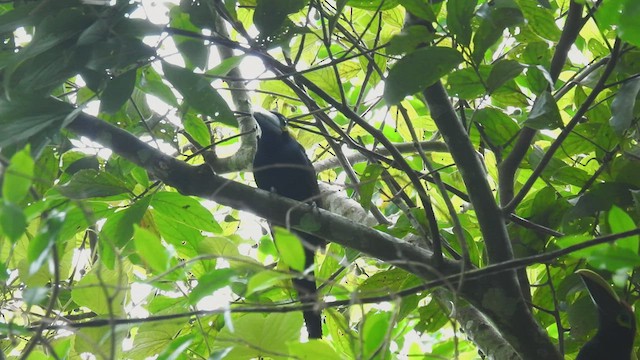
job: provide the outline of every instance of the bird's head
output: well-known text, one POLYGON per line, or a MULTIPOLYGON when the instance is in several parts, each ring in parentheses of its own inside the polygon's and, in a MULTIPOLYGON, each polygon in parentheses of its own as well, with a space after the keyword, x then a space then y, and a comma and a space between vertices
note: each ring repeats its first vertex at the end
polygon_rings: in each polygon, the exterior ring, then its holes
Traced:
POLYGON ((636 323, 634 314, 632 309, 628 304, 621 300, 608 283, 603 278, 593 271, 585 269, 581 269, 576 272, 582 279, 592 300, 597 307, 600 326, 598 332, 608 332, 607 336, 612 335, 616 337, 618 341, 628 343, 631 348, 636 330, 636 323))
POLYGON ((276 112, 270 111, 258 111, 253 113, 253 115, 260 128, 261 132, 259 136, 261 138, 277 139, 284 134, 288 133, 287 128, 287 119, 281 114, 276 112))

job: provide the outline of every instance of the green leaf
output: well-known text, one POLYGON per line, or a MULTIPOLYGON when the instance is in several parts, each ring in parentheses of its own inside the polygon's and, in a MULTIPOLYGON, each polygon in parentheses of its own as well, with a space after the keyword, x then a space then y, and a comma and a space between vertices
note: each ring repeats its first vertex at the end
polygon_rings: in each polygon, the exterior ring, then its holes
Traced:
POLYGON ((200 146, 205 147, 211 144, 211 135, 207 126, 202 119, 192 114, 187 113, 183 118, 182 121, 185 130, 200 146))
POLYGON ((304 360, 333 360, 341 358, 339 354, 325 341, 317 339, 311 339, 305 343, 295 342, 288 343, 288 355, 292 358, 304 360))
POLYGON ((170 218, 174 221, 182 223, 193 228, 214 233, 221 233, 222 229, 213 217, 212 213, 207 209, 197 200, 191 197, 185 196, 175 192, 158 192, 153 197, 151 204, 156 211, 170 218))
POLYGON ((399 0, 349 0, 347 4, 352 7, 365 10, 376 11, 383 11, 392 9, 399 4, 399 0))
POLYGON ((59 359, 68 359, 72 348, 74 341, 73 337, 65 337, 67 338, 58 339, 52 342, 53 348, 56 354, 59 359))
POLYGON ((634 113, 634 109, 636 105, 636 100, 640 91, 640 78, 635 78, 624 83, 620 88, 611 104, 611 110, 612 116, 609 123, 614 131, 618 136, 622 136, 629 128, 635 118, 634 113))
POLYGON ((0 133, 0 149, 12 144, 16 144, 28 139, 35 135, 49 131, 62 124, 64 120, 71 121, 67 117, 73 112, 73 107, 69 104, 49 98, 43 99, 26 97, 10 101, 0 97, 0 133))
POLYGON ((402 100, 407 96, 422 90, 435 83, 443 76, 448 73, 463 61, 461 54, 454 49, 443 47, 427 47, 415 51, 407 55, 401 59, 390 69, 388 78, 385 83, 384 96, 386 102, 390 105, 396 104, 402 100), (429 68, 429 72, 424 70, 429 68))
POLYGON ((598 7, 595 16, 601 27, 610 27, 624 40, 637 46, 640 44, 640 35, 639 33, 640 25, 637 20, 640 13, 640 7, 637 1, 633 0, 623 0, 611 1, 603 1, 601 6, 598 7))
POLYGON ((80 9, 76 7, 69 7, 48 15, 36 26, 37 30, 31 42, 23 49, 18 53, 15 59, 17 65, 29 58, 32 58, 49 50, 78 35, 88 27, 94 23, 95 19, 82 13, 80 9))
POLYGON ((490 66, 480 66, 479 70, 474 69, 469 67, 454 71, 448 75, 446 87, 449 93, 454 96, 464 99, 474 99, 486 93, 487 91, 485 87, 486 78, 489 76, 490 70, 490 66))
POLYGON ((125 68, 143 61, 145 62, 150 58, 157 55, 155 50, 139 39, 127 37, 121 38, 111 38, 91 45, 90 50, 86 50, 81 53, 89 53, 90 57, 85 66, 90 69, 101 72, 107 69, 118 69, 125 68))
POLYGON ((473 120, 481 125, 485 131, 486 135, 493 145, 502 147, 505 146, 512 141, 515 135, 519 132, 520 128, 514 120, 499 109, 489 107, 485 107, 474 112, 473 120))
POLYGON ((490 2, 486 2, 478 9, 477 14, 481 20, 480 25, 473 39, 473 59, 477 62, 481 62, 487 49, 497 42, 498 40, 503 38, 503 29, 520 24, 525 20, 519 7, 515 4, 513 0, 495 0, 490 2))
MULTIPOLYGON (((13 9, 0 15, 0 33, 11 33, 17 28, 31 25, 35 23, 36 19, 31 13, 36 5, 36 4, 29 4, 27 3, 13 9)), ((42 4, 37 4, 39 6, 42 4)))
POLYGON ((77 45, 81 46, 90 45, 102 40, 106 39, 109 31, 110 24, 107 19, 103 18, 104 19, 99 19, 85 29, 79 36, 77 41, 77 45))
MULTIPOLYGON (((132 271, 128 269, 117 268, 121 265, 118 263, 113 270, 100 266, 93 267, 86 275, 79 280, 71 290, 71 298, 77 305, 88 308, 100 315, 104 315, 117 316, 126 314, 123 307, 125 299, 130 293, 124 289, 129 289, 129 280, 127 276, 125 270, 132 271)), ((104 331, 100 332, 104 335, 104 331)))
POLYGON ((159 213, 154 209, 152 212, 155 224, 163 239, 177 248, 189 246, 193 246, 197 242, 203 238, 201 231, 190 226, 188 226, 183 223, 175 221, 172 217, 159 213))
POLYGON ((371 206, 372 197, 375 190, 377 180, 378 180, 384 169, 381 165, 374 163, 367 165, 367 166, 364 172, 361 177, 360 182, 360 187, 359 191, 360 197, 360 202, 362 206, 365 210, 369 210, 371 206))
POLYGON ((244 295, 247 297, 259 292, 261 292, 275 287, 282 282, 291 278, 290 275, 275 271, 265 270, 266 271, 261 271, 252 276, 248 281, 246 291, 244 295))
MULTIPOLYGON (((113 247, 119 248, 124 246, 131 238, 134 232, 134 224, 138 224, 142 219, 149 205, 150 197, 148 196, 137 201, 131 206, 108 217, 100 233, 100 238, 105 240, 100 242, 101 248, 106 249, 113 247)), ((109 261, 106 260, 103 255, 103 262, 112 265, 109 261)))
POLYGON ((185 40, 176 42, 176 45, 181 54, 187 61, 190 66, 188 67, 197 67, 201 69, 206 69, 209 56, 209 46, 202 41, 200 41, 193 39, 185 39, 185 40))
POLYGON ((134 231, 133 240, 136 250, 136 254, 153 270, 157 273, 161 273, 169 269, 171 257, 169 252, 162 243, 159 237, 152 232, 137 225, 134 225, 134 231))
MULTIPOLYGON (((566 248, 574 245, 581 244, 594 238, 588 235, 580 234, 578 235, 571 235, 565 236, 555 239, 555 244, 561 248, 566 248)), ((585 258, 589 257, 592 252, 596 249, 602 249, 609 246, 608 244, 602 244, 591 247, 583 249, 570 253, 569 256, 576 258, 585 258)))
POLYGON ((477 5, 477 0, 450 0, 446 2, 447 10, 447 25, 452 33, 457 36, 457 39, 462 45, 467 46, 470 44, 472 32, 471 21, 474 15, 475 8, 477 5))
POLYGON ((401 32, 394 35, 389 42, 386 48, 387 54, 392 55, 397 55, 413 51, 425 43, 429 43, 434 38, 434 34, 422 25, 414 25, 403 28, 401 32))
POLYGON ((559 127, 562 125, 562 121, 557 103, 549 91, 546 90, 537 97, 527 119, 525 120, 524 125, 537 130, 548 129, 554 129, 559 127))
POLYGON ((587 257, 587 261, 594 267, 598 269, 605 269, 612 272, 615 272, 622 269, 626 269, 630 270, 640 265, 640 255, 631 251, 628 249, 616 246, 606 245, 606 247, 597 249, 591 252, 590 256, 587 257))
POLYGON ((557 42, 560 38, 561 32, 555 22, 554 14, 550 10, 539 5, 537 0, 516 0, 526 20, 527 24, 535 34, 546 40, 557 42))
POLYGON ((335 98, 340 98, 340 84, 332 67, 324 67, 310 72, 306 74, 307 79, 312 82, 330 95, 335 98))
POLYGON ((253 18, 254 24, 260 33, 262 37, 267 37, 278 32, 285 22, 288 15, 300 11, 305 5, 305 0, 281 0, 277 1, 267 0, 257 0, 253 18))
POLYGON ((418 0, 399 0, 400 5, 401 5, 409 12, 413 15, 419 18, 432 22, 436 21, 436 16, 434 12, 429 3, 424 1, 418 0))
POLYGON ((213 68, 205 72, 207 75, 218 76, 227 76, 229 72, 240 65, 245 58, 244 56, 233 56, 225 59, 213 68))
POLYGON ((280 255, 281 260, 291 268, 297 271, 301 272, 305 270, 305 255, 303 246, 299 238, 295 235, 283 228, 275 226, 274 229, 274 236, 276 248, 277 248, 280 255))
MULTIPOLYGON (((632 230, 637 228, 636 224, 630 216, 623 210, 616 206, 614 206, 609 210, 607 218, 611 233, 613 234, 632 230)), ((629 250, 632 252, 637 254, 639 250, 639 246, 640 236, 636 235, 616 240, 615 245, 629 250)))
POLYGON ((525 67, 517 61, 511 60, 499 60, 492 66, 491 71, 487 80, 487 87, 490 94, 507 82, 513 79, 517 76, 523 71, 525 67))
POLYGON ((576 203, 564 217, 566 222, 586 216, 592 216, 599 211, 606 211, 610 209, 612 205, 623 206, 631 206, 633 198, 628 187, 624 183, 610 182, 595 185, 586 193, 578 198, 576 203))
POLYGON ((27 287, 23 292, 23 298, 27 305, 31 306, 40 304, 46 299, 49 291, 46 287, 39 287, 27 287))
POLYGON ((2 202, 0 205, 0 228, 3 234, 8 237, 11 242, 14 243, 24 234, 27 226, 27 220, 22 209, 13 203, 2 202))
POLYGON ((162 77, 150 66, 146 66, 142 72, 141 78, 137 85, 140 90, 147 94, 155 96, 169 105, 176 108, 179 107, 176 97, 170 87, 165 84, 162 80, 162 77))
POLYGON ((290 342, 299 342, 300 330, 303 324, 302 314, 298 311, 288 313, 272 313, 267 315, 252 313, 231 317, 232 323, 222 329, 218 335, 213 346, 214 351, 229 348, 233 348, 225 358, 234 359, 266 358, 282 352, 290 342))
POLYGON ((348 2, 348 0, 336 0, 335 9, 334 15, 330 17, 329 22, 329 34, 333 34, 335 27, 339 20, 348 2))
MULTIPOLYGON (((9 275, 10 275, 9 271, 5 265, 4 263, 0 262, 0 281, 5 282, 9 279, 9 275)), ((0 332, 2 332, 2 328, 0 328, 0 332)), ((1 217, 1 213, 0 215, 1 217)))
MULTIPOLYGON (((193 69, 197 67, 201 69, 206 69, 209 56, 209 49, 204 40, 204 39, 196 37, 189 37, 174 35, 173 38, 176 45, 185 62, 185 67, 189 69, 193 69)), ((196 34, 202 33, 202 29, 198 28, 192 21, 194 17, 182 10, 187 10, 192 14, 196 7, 199 13, 204 13, 203 9, 196 3, 190 4, 187 2, 183 2, 184 5, 173 7, 170 11, 170 25, 174 28, 176 28, 196 34), (187 9, 184 7, 190 7, 187 9)), ((209 26, 213 26, 212 21, 209 26)))
POLYGON ((637 1, 631 0, 625 0, 623 3, 623 8, 620 14, 620 20, 618 30, 619 36, 624 40, 636 46, 640 46, 640 25, 637 20, 640 16, 640 5, 637 1))
POLYGON ((361 283, 357 290, 362 296, 378 296, 378 295, 394 293, 410 287, 419 285, 420 281, 416 276, 398 268, 392 268, 394 269, 379 272, 369 277, 361 283))
POLYGON ((19 335, 28 336, 31 332, 31 330, 26 327, 19 325, 14 322, 11 322, 7 323, 0 323, 0 333, 1 333, 13 336, 19 335))
POLYGON ((184 353, 188 351, 192 343, 196 340, 196 336, 192 334, 188 334, 183 336, 179 337, 171 342, 157 358, 157 360, 179 360, 184 358, 184 353))
POLYGON ((57 211, 52 211, 47 217, 45 222, 41 227, 35 237, 29 241, 27 252, 27 259, 29 262, 29 274, 31 275, 36 273, 42 266, 49 257, 52 248, 56 243, 65 218, 65 214, 57 211))
POLYGON ((199 301, 206 296, 212 295, 214 291, 226 286, 230 285, 230 281, 235 275, 235 270, 228 268, 221 269, 215 269, 208 272, 198 278, 198 283, 189 294, 189 304, 195 305, 199 301))
POLYGON ((386 358, 390 348, 383 346, 388 334, 395 325, 392 320, 390 312, 369 312, 365 318, 364 316, 364 325, 362 328, 362 336, 364 340, 363 357, 366 358, 372 358, 376 355, 378 355, 382 358, 386 358))
POLYGON ((113 29, 114 32, 125 36, 132 37, 143 38, 147 36, 159 35, 164 31, 163 26, 153 23, 148 20, 137 18, 123 17, 119 18, 113 29))
POLYGON ((130 97, 136 84, 136 70, 134 69, 121 74, 107 82, 104 90, 101 95, 100 111, 113 114, 119 110, 126 102, 130 97))
POLYGON ((34 161, 30 154, 30 146, 27 146, 16 153, 11 157, 9 165, 4 173, 4 178, 2 184, 2 194, 5 200, 17 204, 27 197, 30 188, 32 184, 34 171, 34 161))
POLYGON ((112 196, 131 192, 126 184, 116 177, 107 172, 90 169, 85 169, 77 172, 70 178, 68 182, 57 187, 61 194, 71 199, 83 199, 112 196))
POLYGON ((188 70, 168 63, 163 61, 162 63, 163 71, 166 77, 183 96, 185 101, 191 106, 201 113, 227 125, 237 127, 237 123, 233 113, 230 109, 225 101, 211 85, 208 79, 202 75, 194 73, 188 70))
POLYGON ((439 330, 444 326, 445 326, 449 319, 442 311, 441 305, 434 299, 425 306, 421 306, 419 309, 419 317, 420 319, 419 324, 416 329, 418 331, 430 333, 434 333, 439 330))
POLYGON ((571 329, 571 336, 577 339, 585 339, 589 332, 597 328, 598 323, 597 314, 597 310, 591 298, 587 295, 579 298, 572 304, 568 307, 567 312, 569 322, 571 329))

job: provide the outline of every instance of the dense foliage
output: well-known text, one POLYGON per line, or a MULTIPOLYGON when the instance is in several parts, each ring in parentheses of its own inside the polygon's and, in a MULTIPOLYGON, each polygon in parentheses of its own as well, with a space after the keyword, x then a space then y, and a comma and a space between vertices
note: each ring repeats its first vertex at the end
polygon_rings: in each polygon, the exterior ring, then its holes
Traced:
POLYGON ((495 358, 550 359, 573 358, 598 325, 594 307, 574 270, 587 267, 598 271, 631 306, 638 297, 640 197, 640 154, 638 125, 640 81, 640 3, 634 0, 184 0, 178 2, 73 0, 15 0, 0 3, 0 167, 2 178, 0 213, 0 352, 9 358, 186 359, 292 359, 495 358), (278 110, 290 119, 290 131, 308 151, 322 183, 325 211, 254 189, 250 166, 257 142, 252 107, 278 110), (301 311, 291 286, 291 278, 305 276, 302 245, 289 229, 316 234, 331 244, 316 256, 316 274, 322 297, 317 303, 324 316, 324 339, 305 341, 301 311), (273 240, 262 217, 278 225, 273 240))

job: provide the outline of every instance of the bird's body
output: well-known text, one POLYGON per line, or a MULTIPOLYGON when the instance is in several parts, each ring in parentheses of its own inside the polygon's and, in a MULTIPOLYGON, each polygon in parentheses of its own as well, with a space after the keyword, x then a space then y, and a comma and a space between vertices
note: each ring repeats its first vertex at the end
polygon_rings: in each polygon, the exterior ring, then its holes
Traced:
MULTIPOLYGON (((254 116, 261 129, 261 135, 258 140, 258 146, 253 165, 254 178, 258 187, 298 201, 319 204, 319 189, 315 171, 302 146, 285 131, 286 119, 279 113, 255 113, 254 116)), ((305 249, 305 267, 309 269, 314 263, 315 249, 324 246, 324 240, 309 234, 293 231, 301 240, 305 249)), ((316 300, 316 287, 315 280, 298 278, 292 281, 300 299, 304 303, 310 303, 316 300)), ((322 338, 322 327, 320 314, 315 311, 304 311, 303 315, 310 338, 322 338)))
POLYGON ((576 360, 632 360, 632 352, 636 329, 635 317, 631 307, 619 299, 607 282, 594 272, 587 270, 579 270, 578 273, 582 278, 597 309, 599 322, 598 329, 594 337, 585 344, 580 351, 576 360))

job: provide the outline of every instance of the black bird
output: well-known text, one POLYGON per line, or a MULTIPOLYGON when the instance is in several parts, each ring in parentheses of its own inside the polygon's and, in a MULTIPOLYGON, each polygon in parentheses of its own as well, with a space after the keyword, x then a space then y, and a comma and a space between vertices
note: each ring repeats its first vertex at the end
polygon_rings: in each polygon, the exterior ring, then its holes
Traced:
MULTIPOLYGON (((253 172, 256 183, 259 188, 268 191, 302 202, 314 203, 320 207, 319 190, 316 174, 311 162, 306 155, 304 148, 289 134, 286 127, 287 119, 281 114, 274 112, 255 112, 254 116, 261 130, 256 153, 253 164, 253 172)), ((315 250, 324 246, 326 242, 315 236, 301 232, 292 231, 300 238, 305 250, 305 269, 311 267, 314 263, 315 250)), ((293 279, 294 287, 298 293, 298 297, 303 304, 313 303, 316 299, 317 288, 315 280, 304 278, 293 279)), ((314 311, 304 311, 303 315, 308 333, 310 338, 322 338, 322 332, 321 313, 314 311)), ((311 272, 311 278, 315 274, 311 272)))
POLYGON ((584 345, 580 351, 576 360, 630 360, 632 352, 636 328, 635 316, 630 306, 621 300, 606 281, 593 271, 583 269, 576 271, 581 277, 598 311, 599 325, 595 336, 584 345))

